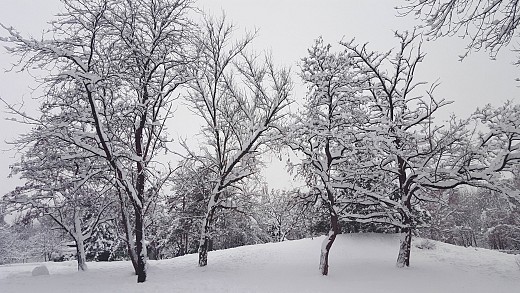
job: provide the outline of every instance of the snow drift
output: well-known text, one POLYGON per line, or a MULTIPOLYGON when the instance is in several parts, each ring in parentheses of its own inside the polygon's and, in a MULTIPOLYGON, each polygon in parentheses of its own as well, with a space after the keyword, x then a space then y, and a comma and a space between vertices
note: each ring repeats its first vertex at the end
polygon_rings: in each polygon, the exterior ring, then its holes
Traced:
POLYGON ((132 265, 128 262, 107 262, 89 263, 89 272, 77 272, 75 262, 45 263, 50 272, 49 276, 31 277, 31 269, 40 264, 21 264, 0 266, 0 291, 4 293, 17 292, 160 292, 386 292, 479 292, 508 293, 520 292, 520 270, 516 256, 479 248, 467 248, 436 242, 433 249, 429 242, 426 246, 423 239, 414 239, 410 268, 399 269, 395 265, 399 244, 398 235, 366 234, 339 235, 331 251, 329 276, 321 276, 318 270, 320 249, 323 237, 278 243, 264 244, 211 252, 208 267, 197 267, 197 254, 167 260, 149 261, 149 278, 146 283, 136 285, 132 265))

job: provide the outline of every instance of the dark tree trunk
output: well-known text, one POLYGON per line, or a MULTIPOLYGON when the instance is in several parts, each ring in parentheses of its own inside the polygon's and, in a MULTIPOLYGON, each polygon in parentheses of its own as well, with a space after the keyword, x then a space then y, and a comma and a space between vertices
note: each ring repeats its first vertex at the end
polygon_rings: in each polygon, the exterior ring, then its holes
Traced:
POLYGON ((401 232, 400 247, 399 254, 397 260, 397 267, 408 267, 410 263, 411 244, 412 234, 412 229, 408 227, 407 228, 403 228, 401 232))
POLYGON ((184 248, 183 255, 188 253, 189 243, 189 235, 187 232, 184 237, 185 237, 184 244, 184 248))
MULTIPOLYGON (((145 241, 145 228, 144 223, 145 201, 145 186, 146 178, 145 171, 146 167, 145 163, 147 154, 144 150, 143 135, 148 112, 144 110, 140 116, 139 125, 136 129, 134 134, 135 148, 136 154, 141 160, 136 162, 137 175, 135 189, 136 190, 139 203, 134 202, 135 217, 136 251, 137 255, 138 283, 145 282, 146 280, 146 269, 147 249, 145 241)), ((141 101, 143 104, 147 103, 149 96, 146 85, 143 89, 143 96, 141 101)))
MULTIPOLYGON (((403 210, 401 214, 403 219, 404 228, 401 228, 400 247, 398 256, 396 266, 400 268, 405 267, 409 267, 410 261, 411 246, 412 232, 412 228, 413 220, 410 215, 412 210, 411 203, 411 192, 407 184, 406 165, 406 161, 402 158, 398 156, 399 176, 399 191, 400 198, 406 208, 406 212, 403 210)), ((399 146, 399 141, 397 143, 399 146)))
POLYGON ((126 205, 122 196, 120 192, 118 192, 120 202, 121 206, 121 212, 123 224, 126 240, 128 254, 130 258, 135 274, 138 275, 137 255, 136 252, 134 238, 130 228, 131 227, 130 222, 130 218, 128 214, 127 205, 126 205))
POLYGON ((205 237, 203 241, 201 238, 201 243, 199 246, 198 252, 199 254, 199 266, 201 266, 202 267, 207 265, 207 258, 209 246, 209 237, 205 237))
POLYGON ((199 253, 199 261, 198 263, 200 267, 207 266, 207 262, 210 240, 210 234, 212 222, 215 210, 214 208, 210 208, 205 218, 203 225, 199 242, 198 255, 199 253))
POLYGON ((335 240, 337 235, 340 233, 339 220, 337 215, 331 215, 330 222, 331 220, 331 229, 327 238, 325 238, 322 244, 320 259, 320 266, 319 268, 322 275, 328 275, 329 263, 329 253, 332 246, 335 240))
POLYGON ((145 282, 147 277, 146 268, 146 260, 147 254, 144 236, 144 224, 142 212, 141 210, 136 208, 135 212, 136 216, 135 235, 136 233, 136 243, 137 265, 137 274, 138 278, 137 281, 138 283, 145 282))

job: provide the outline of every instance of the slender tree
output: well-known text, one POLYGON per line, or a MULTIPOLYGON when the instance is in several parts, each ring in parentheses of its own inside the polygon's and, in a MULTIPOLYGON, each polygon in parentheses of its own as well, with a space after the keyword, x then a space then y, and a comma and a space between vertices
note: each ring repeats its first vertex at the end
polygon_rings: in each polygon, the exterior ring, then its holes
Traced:
POLYGON ((331 51, 331 46, 324 44, 320 37, 309 51, 309 57, 303 58, 301 67, 302 71, 301 75, 309 90, 307 96, 304 112, 297 118, 295 123, 288 131, 288 143, 292 149, 304 154, 304 158, 299 168, 299 172, 305 176, 308 185, 329 214, 330 231, 322 246, 320 261, 320 272, 324 275, 328 275, 328 255, 337 235, 341 233, 340 220, 350 205, 361 199, 355 199, 352 193, 344 192, 345 186, 358 180, 354 165, 358 165, 360 160, 366 155, 359 146, 363 144, 364 135, 362 129, 366 122, 368 110, 365 105, 367 101, 363 96, 363 77, 354 66, 354 59, 345 52, 335 53, 331 51))
POLYGON ((193 69, 194 80, 190 85, 191 89, 187 98, 193 112, 205 121, 202 132, 207 141, 201 148, 202 154, 189 153, 193 158, 211 171, 212 188, 206 200, 207 206, 202 224, 199 249, 199 266, 206 266, 210 235, 216 211, 226 199, 226 195, 235 194, 228 190, 235 188, 237 183, 257 172, 260 155, 272 141, 278 137, 278 125, 288 104, 291 85, 288 72, 284 70, 278 70, 269 59, 264 61, 247 55, 246 50, 252 40, 252 36, 248 35, 243 39, 235 41, 232 37, 233 27, 226 22, 224 17, 218 20, 206 17, 203 22, 197 45, 200 59, 193 69))

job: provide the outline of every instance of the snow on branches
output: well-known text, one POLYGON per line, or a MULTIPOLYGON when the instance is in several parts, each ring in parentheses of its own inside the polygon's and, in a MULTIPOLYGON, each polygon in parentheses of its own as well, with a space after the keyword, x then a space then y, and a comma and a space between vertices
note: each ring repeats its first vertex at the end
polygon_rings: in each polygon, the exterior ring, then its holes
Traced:
POLYGON ((269 58, 264 59, 249 55, 246 51, 253 38, 251 34, 237 41, 232 38, 233 26, 228 24, 224 18, 216 19, 206 17, 203 22, 202 29, 197 41, 198 54, 200 58, 191 68, 191 75, 195 78, 189 83, 190 89, 187 99, 194 113, 205 120, 202 132, 207 141, 201 148, 202 154, 188 151, 193 160, 201 164, 211 171, 212 189, 207 199, 207 208, 202 227, 199 251, 199 266, 207 265, 207 254, 210 231, 216 209, 226 201, 226 194, 234 194, 228 190, 233 189, 243 180, 257 173, 260 162, 260 155, 268 148, 269 144, 280 138, 279 130, 287 107, 290 102, 289 96, 291 85, 288 71, 284 69, 277 69, 269 58))
POLYGON ((339 219, 364 223, 379 223, 397 227, 404 233, 397 266, 409 266, 411 232, 416 228, 426 225, 430 215, 421 206, 421 202, 434 200, 428 196, 431 189, 444 190, 463 185, 481 186, 498 190, 504 190, 503 172, 510 170, 518 161, 518 134, 517 107, 509 103, 498 109, 487 107, 478 111, 470 118, 458 120, 453 117, 443 125, 434 119, 437 111, 449 105, 447 100, 434 98, 435 83, 430 87, 424 82, 414 80, 416 69, 425 57, 415 32, 395 33, 400 45, 397 49, 381 53, 369 50, 367 44, 357 45, 352 41, 340 43, 345 51, 335 52, 319 38, 309 51, 309 56, 302 60, 301 75, 309 88, 304 111, 295 117, 294 123, 288 132, 287 144, 304 156, 298 169, 317 199, 329 212, 331 223, 331 231, 324 243, 321 268, 322 274, 327 274, 327 255, 336 235, 340 232, 339 219), (479 134, 469 127, 478 123, 489 131, 479 134))
MULTIPOLYGON (((23 70, 32 68, 47 69, 48 74, 40 83, 45 90, 39 117, 30 119, 31 124, 38 126, 26 139, 38 140, 50 137, 80 151, 71 156, 85 155, 104 161, 110 169, 115 183, 131 203, 136 215, 135 223, 138 263, 138 282, 144 282, 146 278, 146 247, 144 237, 144 218, 147 205, 157 194, 157 188, 164 181, 155 158, 160 151, 167 150, 166 145, 169 141, 165 134, 165 123, 171 116, 172 101, 176 98, 174 91, 189 79, 185 66, 191 60, 187 53, 191 52, 189 42, 192 24, 186 17, 192 1, 186 0, 159 0, 155 1, 133 0, 123 2, 111 0, 88 1, 82 0, 64 0, 64 11, 51 23, 50 36, 44 36, 41 40, 25 38, 11 28, 3 26, 8 36, 1 39, 6 44, 9 52, 20 57, 19 67, 23 70)), ((27 121, 24 114, 11 107, 10 109, 27 121)), ((166 170, 165 174, 170 174, 172 170, 166 170)))
POLYGON ((401 16, 412 14, 417 18, 421 18, 427 27, 426 33, 433 38, 437 38, 445 36, 451 36, 460 33, 462 37, 468 37, 469 41, 467 48, 467 52, 460 57, 465 58, 471 49, 480 50, 480 49, 489 50, 490 56, 494 58, 501 48, 508 45, 517 34, 518 23, 518 16, 520 12, 520 4, 518 0, 482 0, 478 1, 458 0, 405 0, 406 3, 397 8, 401 16))

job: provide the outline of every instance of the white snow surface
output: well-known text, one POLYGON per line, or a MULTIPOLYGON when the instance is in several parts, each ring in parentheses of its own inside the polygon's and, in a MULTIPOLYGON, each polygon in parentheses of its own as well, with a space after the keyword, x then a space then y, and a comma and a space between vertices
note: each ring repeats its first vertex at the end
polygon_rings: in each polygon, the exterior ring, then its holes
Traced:
MULTIPOLYGON (((323 237, 277 243, 256 245, 210 252, 207 267, 201 268, 197 266, 197 254, 167 260, 149 261, 148 281, 138 285, 129 262, 90 262, 88 272, 77 272, 77 264, 73 261, 59 263, 45 262, 50 272, 49 276, 31 277, 31 270, 39 264, 17 264, 0 266, 0 292, 52 292, 56 293, 81 292, 264 292, 407 292, 494 292, 520 292, 520 269, 516 256, 479 248, 465 248, 437 242, 432 250, 420 249, 413 245, 410 268, 399 269, 395 265, 399 244, 399 237, 395 235, 371 234, 349 234, 338 236, 331 250, 329 276, 321 276, 318 270, 320 250, 323 237)), ((418 243, 425 240, 416 238, 413 242, 418 243)))

